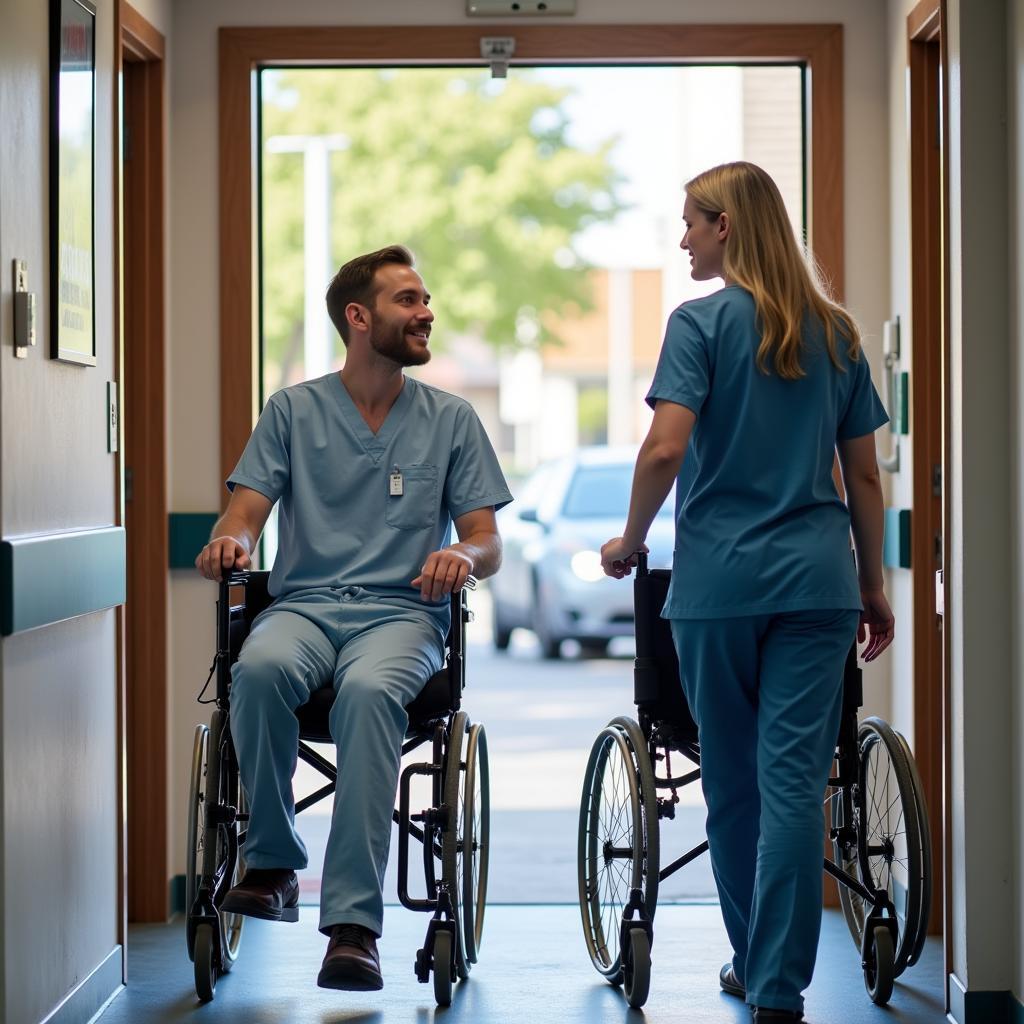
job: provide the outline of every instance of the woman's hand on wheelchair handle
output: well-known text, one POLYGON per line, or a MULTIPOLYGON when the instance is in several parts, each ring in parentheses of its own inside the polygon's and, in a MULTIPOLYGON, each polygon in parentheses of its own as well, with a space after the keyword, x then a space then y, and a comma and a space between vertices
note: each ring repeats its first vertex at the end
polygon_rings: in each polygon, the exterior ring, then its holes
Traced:
POLYGON ((252 565, 248 549, 237 538, 229 536, 221 536, 212 539, 201 551, 195 561, 195 566, 202 576, 208 579, 220 582, 224 576, 233 569, 248 569, 252 565))
POLYGON ((623 537, 615 537, 606 542, 602 547, 600 552, 602 568, 606 575, 618 579, 622 578, 631 574, 632 568, 637 562, 636 555, 640 552, 647 553, 649 549, 642 542, 638 545, 627 544, 623 537))
POLYGON ((858 629, 858 641, 862 643, 866 640, 867 645, 861 654, 865 662, 872 661, 890 645, 894 637, 895 619, 883 590, 879 589, 861 590, 861 597, 864 607, 858 629))

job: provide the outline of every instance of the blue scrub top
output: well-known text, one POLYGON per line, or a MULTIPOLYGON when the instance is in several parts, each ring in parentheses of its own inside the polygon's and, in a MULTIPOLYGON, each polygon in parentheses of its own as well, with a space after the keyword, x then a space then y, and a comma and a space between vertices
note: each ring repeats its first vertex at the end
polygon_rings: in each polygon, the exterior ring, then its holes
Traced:
POLYGON ((843 338, 836 338, 841 371, 830 360, 822 326, 808 321, 800 357, 805 376, 795 381, 759 370, 755 357, 761 340, 751 293, 734 284, 712 295, 682 304, 671 314, 648 403, 667 400, 689 408, 698 416, 676 487, 676 536, 672 580, 663 616, 684 619, 724 618, 813 609, 862 609, 851 546, 849 510, 837 493, 832 474, 836 442, 871 433, 889 420, 872 383, 865 356, 850 360, 843 338))
MULTIPOLYGON (((463 400, 408 377, 381 428, 374 434, 361 416, 337 372, 275 392, 268 401, 227 486, 244 485, 279 503, 279 548, 268 586, 275 597, 313 588, 362 587, 383 598, 420 601, 419 591, 410 586, 430 553, 450 544, 452 520, 481 507, 504 507, 512 498, 486 433, 471 406, 463 400), (389 478, 397 470, 402 476, 402 495, 392 495, 389 478)), ((447 597, 435 606, 444 614, 450 606, 447 597)))

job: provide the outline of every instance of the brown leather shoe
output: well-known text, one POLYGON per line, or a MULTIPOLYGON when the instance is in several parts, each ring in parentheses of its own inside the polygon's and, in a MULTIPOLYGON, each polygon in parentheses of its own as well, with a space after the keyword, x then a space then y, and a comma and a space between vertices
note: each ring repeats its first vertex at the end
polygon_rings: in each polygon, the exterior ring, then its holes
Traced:
POLYGON ((317 981, 319 987, 352 991, 380 990, 383 985, 375 936, 368 928, 354 924, 339 924, 332 928, 327 950, 317 981))
POLYGON ((295 872, 289 869, 261 869, 249 868, 240 882, 227 893, 220 908, 221 912, 239 914, 266 920, 293 922, 298 921, 298 907, 299 887, 295 872))

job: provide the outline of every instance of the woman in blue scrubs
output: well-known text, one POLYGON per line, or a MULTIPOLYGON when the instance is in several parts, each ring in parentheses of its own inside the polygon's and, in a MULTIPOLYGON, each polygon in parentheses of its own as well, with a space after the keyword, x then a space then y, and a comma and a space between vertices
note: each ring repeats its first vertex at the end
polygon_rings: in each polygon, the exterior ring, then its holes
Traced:
POLYGON ((605 572, 617 579, 629 574, 655 515, 677 477, 676 538, 671 585, 663 615, 671 621, 685 695, 698 723, 711 859, 734 957, 720 972, 722 989, 749 1002, 759 1023, 802 1020, 803 994, 812 977, 822 917, 822 802, 838 736, 844 662, 855 636, 868 642, 862 657, 872 661, 891 643, 895 622, 883 590, 881 558, 883 511, 873 432, 886 422, 851 315, 827 298, 796 238, 777 186, 761 168, 741 161, 712 168, 687 183, 681 248, 689 254, 694 280, 724 279, 723 290, 683 304, 672 313, 648 401, 655 413, 638 457, 626 530, 601 548, 605 572), (837 449, 847 501, 836 490, 832 469, 837 449))

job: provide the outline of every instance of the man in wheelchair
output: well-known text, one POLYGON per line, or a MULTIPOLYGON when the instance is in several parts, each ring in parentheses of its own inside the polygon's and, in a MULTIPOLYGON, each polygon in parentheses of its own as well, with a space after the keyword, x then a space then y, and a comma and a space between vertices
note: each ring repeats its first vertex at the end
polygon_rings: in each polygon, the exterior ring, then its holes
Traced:
POLYGON ((497 570, 502 552, 494 512, 512 499, 479 418, 465 401, 405 376, 402 368, 427 363, 433 316, 426 291, 408 250, 394 245, 342 265, 326 292, 327 308, 347 348, 343 370, 278 391, 269 399, 228 485, 232 498, 195 563, 202 576, 218 581, 232 568, 245 569, 274 504, 279 503, 279 546, 268 586, 274 602, 255 621, 232 672, 230 716, 240 775, 250 807, 243 879, 226 895, 221 911, 271 920, 296 921, 299 890, 295 872, 308 864, 306 848, 296 832, 292 779, 297 763, 299 724, 294 712, 319 687, 332 685, 336 694, 329 721, 338 756, 337 786, 324 866, 319 929, 330 939, 317 984, 350 991, 382 987, 376 940, 382 933, 383 883, 408 705, 443 663, 452 592, 460 589, 470 574, 484 578, 497 570), (449 543, 453 521, 460 541, 449 543))

